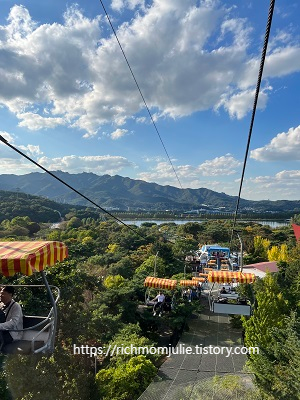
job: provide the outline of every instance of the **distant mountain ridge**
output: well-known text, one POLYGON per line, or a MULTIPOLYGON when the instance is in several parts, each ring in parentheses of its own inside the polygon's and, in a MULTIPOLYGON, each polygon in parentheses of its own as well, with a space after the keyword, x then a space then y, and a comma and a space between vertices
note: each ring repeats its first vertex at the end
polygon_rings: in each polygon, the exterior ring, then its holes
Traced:
MULTIPOLYGON (((126 177, 105 175, 100 176, 93 173, 86 173, 72 174, 60 171, 52 171, 55 175, 98 204, 105 208, 118 208, 122 210, 144 209, 149 210, 177 210, 186 211, 192 209, 218 209, 231 212, 235 209, 237 197, 213 191, 205 188, 193 189, 181 189, 170 186, 164 186, 139 180, 130 179, 126 177)), ((33 195, 46 197, 57 202, 78 205, 91 205, 86 200, 64 185, 46 173, 35 172, 24 175, 0 174, 0 190, 19 191, 33 195)), ((279 200, 275 201, 255 201, 240 199, 240 209, 252 209, 258 212, 270 211, 274 212, 291 211, 300 212, 300 201, 279 200)))

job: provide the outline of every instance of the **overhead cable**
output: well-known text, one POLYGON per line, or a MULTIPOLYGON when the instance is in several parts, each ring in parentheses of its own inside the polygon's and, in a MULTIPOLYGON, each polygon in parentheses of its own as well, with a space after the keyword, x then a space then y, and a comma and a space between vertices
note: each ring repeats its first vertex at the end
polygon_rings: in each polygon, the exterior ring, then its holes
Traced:
POLYGON ((255 95, 252 113, 249 131, 248 138, 244 160, 241 178, 238 196, 234 215, 233 224, 230 243, 232 242, 239 206, 240 200, 245 171, 249 150, 252 133, 257 105, 260 88, 263 72, 266 55, 269 38, 270 32, 275 3, 275 0, 270 0, 270 3, 266 28, 263 48, 262 52, 260 65, 257 82, 255 95))
POLYGON ((131 74, 140 94, 146 109, 150 117, 152 123, 159 138, 165 152, 170 164, 179 184, 181 189, 183 189, 181 182, 175 169, 167 150, 165 145, 160 134, 156 124, 148 106, 144 96, 141 90, 134 73, 127 58, 123 48, 109 16, 104 5, 102 0, 100 0, 103 9, 109 23, 116 39, 123 55, 131 74))

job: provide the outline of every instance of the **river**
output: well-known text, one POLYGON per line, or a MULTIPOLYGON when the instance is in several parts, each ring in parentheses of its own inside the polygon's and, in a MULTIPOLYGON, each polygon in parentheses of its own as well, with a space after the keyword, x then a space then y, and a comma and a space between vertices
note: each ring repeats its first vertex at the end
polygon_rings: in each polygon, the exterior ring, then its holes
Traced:
MULTIPOLYGON (((123 220, 123 222, 129 225, 134 225, 139 226, 143 223, 148 222, 155 223, 158 225, 168 223, 174 223, 178 225, 184 224, 190 222, 197 222, 199 223, 209 221, 207 220, 154 220, 151 219, 147 220, 123 220)), ((287 226, 291 223, 287 221, 270 221, 262 220, 244 221, 240 220, 237 222, 253 222, 258 223, 262 225, 268 225, 272 228, 276 228, 280 227, 287 226)))

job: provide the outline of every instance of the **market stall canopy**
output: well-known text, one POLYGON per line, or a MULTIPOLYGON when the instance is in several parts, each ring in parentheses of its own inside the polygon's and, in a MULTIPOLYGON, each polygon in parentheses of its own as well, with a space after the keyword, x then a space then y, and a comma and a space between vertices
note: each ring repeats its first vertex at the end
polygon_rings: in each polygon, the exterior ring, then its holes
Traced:
POLYGON ((23 242, 17 241, 11 242, 0 242, 0 273, 5 276, 12 276, 18 273, 30 276, 35 272, 42 271, 47 266, 53 266, 58 261, 63 261, 68 255, 68 251, 66 246, 64 243, 55 241, 25 241, 23 242))
POLYGON ((177 284, 177 280, 165 279, 163 278, 147 277, 144 282, 144 286, 147 287, 149 287, 161 289, 171 289, 171 290, 175 289, 177 284))
POLYGON ((255 281, 255 274, 237 272, 227 271, 210 271, 208 275, 208 281, 210 282, 225 283, 229 283, 233 281, 235 281, 241 283, 250 283, 255 281))

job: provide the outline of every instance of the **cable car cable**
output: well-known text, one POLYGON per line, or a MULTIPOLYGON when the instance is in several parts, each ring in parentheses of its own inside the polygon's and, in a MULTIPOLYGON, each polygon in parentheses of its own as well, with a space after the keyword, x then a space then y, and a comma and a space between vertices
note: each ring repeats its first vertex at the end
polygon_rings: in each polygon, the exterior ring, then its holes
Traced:
POLYGON ((92 204, 96 207, 113 218, 117 221, 125 226, 136 234, 144 239, 146 239, 146 237, 142 235, 134 229, 132 228, 121 220, 102 207, 70 185, 47 169, 32 159, 24 153, 9 143, 5 138, 0 135, 0 140, 9 147, 21 155, 51 176, 66 186, 92 204))
POLYGON ((116 39, 123 55, 125 59, 127 65, 140 94, 147 111, 149 115, 153 125, 162 145, 171 166, 179 184, 181 189, 183 189, 181 182, 175 169, 162 138, 156 125, 152 115, 146 101, 138 83, 134 73, 127 58, 116 32, 109 16, 104 5, 102 0, 100 0, 103 9, 109 23, 116 39))
POLYGON ((245 171, 249 150, 252 133, 257 105, 259 93, 263 72, 266 55, 270 32, 275 3, 275 0, 270 0, 270 4, 269 9, 265 35, 263 48, 262 52, 260 65, 257 82, 255 95, 252 113, 247 143, 244 160, 241 178, 236 207, 234 215, 232 230, 231 235, 230 243, 232 243, 235 225, 236 225, 237 214, 238 214, 240 200, 245 171))

